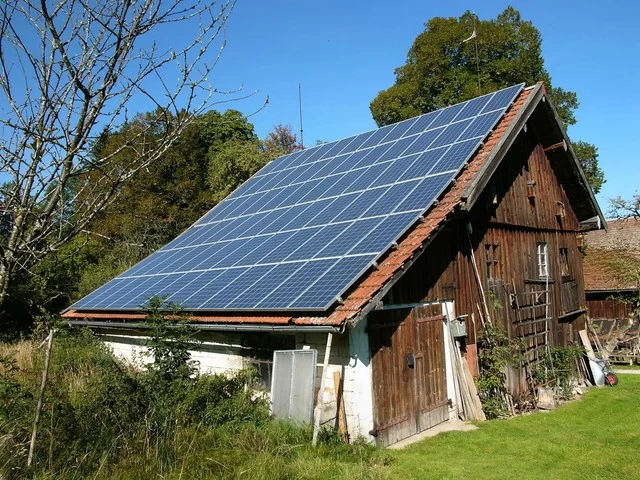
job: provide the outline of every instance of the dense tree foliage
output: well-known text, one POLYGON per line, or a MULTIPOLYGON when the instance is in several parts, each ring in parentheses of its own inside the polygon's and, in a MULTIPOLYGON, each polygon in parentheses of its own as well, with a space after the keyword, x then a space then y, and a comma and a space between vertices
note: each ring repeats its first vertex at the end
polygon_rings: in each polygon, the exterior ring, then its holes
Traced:
MULTIPOLYGON (((192 223, 212 205, 212 196, 206 184, 207 154, 212 144, 219 136, 209 121, 215 122, 216 118, 207 113, 197 118, 183 133, 166 153, 152 165, 134 175, 122 189, 117 199, 92 222, 89 230, 98 236, 117 242, 144 245, 148 251, 154 250, 192 223)), ((111 134, 103 142, 102 153, 116 151, 120 162, 125 163, 140 150, 144 148, 144 144, 136 145, 130 149, 120 150, 122 142, 126 141, 131 131, 139 129, 138 124, 146 122, 144 116, 139 117, 119 131, 111 134)))
POLYGON ((260 142, 232 140, 220 148, 212 152, 210 156, 209 175, 209 182, 211 187, 214 192, 214 197, 216 201, 220 201, 226 197, 258 170, 268 162, 267 156, 260 150, 260 142))
POLYGON ((575 141, 572 145, 578 159, 579 159, 588 181, 595 193, 599 192, 604 182, 605 182, 603 169, 599 168, 598 159, 598 150, 595 145, 582 141, 575 141))
POLYGON ((276 125, 273 131, 269 132, 264 140, 259 141, 254 134, 242 136, 233 135, 229 137, 221 144, 214 144, 208 153, 209 165, 209 183, 216 201, 221 201, 257 171, 270 161, 282 155, 292 152, 301 148, 297 140, 296 135, 292 133, 290 126, 276 125))
MULTIPOLYGON (((370 106, 373 117, 379 126, 390 124, 512 85, 523 82, 530 85, 543 80, 564 124, 571 125, 576 122, 574 111, 579 105, 576 93, 554 86, 548 72, 545 68, 542 53, 540 31, 529 21, 524 21, 516 9, 508 7, 494 19, 474 22, 474 15, 468 11, 458 18, 434 17, 425 24, 425 29, 416 39, 408 52, 406 64, 395 70, 396 80, 394 85, 378 94, 370 106), (475 29, 477 40, 464 42, 475 29)), ((598 167, 597 147, 580 141, 576 152, 586 171, 594 191, 598 192, 604 180, 603 172, 598 167)))

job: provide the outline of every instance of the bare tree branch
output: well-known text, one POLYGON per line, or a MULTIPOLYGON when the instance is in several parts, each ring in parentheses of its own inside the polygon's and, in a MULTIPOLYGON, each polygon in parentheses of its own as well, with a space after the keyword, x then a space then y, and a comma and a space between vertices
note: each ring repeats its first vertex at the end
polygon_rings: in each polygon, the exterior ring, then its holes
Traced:
POLYGON ((616 218, 633 218, 640 221, 640 194, 636 194, 630 199, 625 199, 621 197, 617 197, 610 200, 610 215, 616 218))
POLYGON ((86 229, 91 222, 120 192, 124 182, 162 156, 191 122, 220 93, 212 87, 209 78, 226 44, 225 26, 236 0, 154 0, 126 1, 68 0, 5 0, 0 6, 0 173, 0 255, 0 305, 6 297, 12 276, 20 270, 26 270, 86 229), (128 110, 133 102, 155 113, 114 151, 98 156, 92 147, 102 131, 118 131, 130 120, 128 110), (127 163, 122 162, 122 153, 126 153, 127 163))

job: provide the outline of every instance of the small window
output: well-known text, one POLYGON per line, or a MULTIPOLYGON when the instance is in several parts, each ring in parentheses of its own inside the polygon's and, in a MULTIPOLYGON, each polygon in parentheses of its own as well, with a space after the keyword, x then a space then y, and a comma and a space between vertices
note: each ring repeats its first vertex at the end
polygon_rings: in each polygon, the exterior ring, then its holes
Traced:
POLYGON ((498 278, 498 274, 497 270, 498 264, 498 244, 485 244, 485 270, 486 276, 489 280, 498 278))
POLYGON ((544 279, 548 278, 548 246, 546 242, 537 242, 537 250, 538 272, 539 277, 544 279))
POLYGON ((569 277, 570 275, 569 267, 568 252, 568 248, 560 248, 559 250, 559 254, 560 268, 562 277, 569 277))

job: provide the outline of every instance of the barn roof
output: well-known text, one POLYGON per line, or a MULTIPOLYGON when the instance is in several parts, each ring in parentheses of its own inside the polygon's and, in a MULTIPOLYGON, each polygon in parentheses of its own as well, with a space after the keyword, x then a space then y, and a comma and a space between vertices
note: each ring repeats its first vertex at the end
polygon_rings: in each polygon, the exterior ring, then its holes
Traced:
POLYGON ((584 261, 585 290, 595 292, 599 291, 610 292, 625 290, 637 290, 640 286, 625 274, 626 268, 638 269, 640 265, 640 220, 629 218, 631 219, 608 220, 608 231, 602 230, 597 230, 586 233, 586 253, 584 261))
MULTIPOLYGON (((407 229, 391 248, 387 248, 377 260, 374 265, 357 278, 342 295, 341 302, 319 312, 289 311, 284 310, 271 312, 251 311, 193 312, 193 320, 201 322, 218 324, 322 326, 343 326, 348 322, 355 322, 379 304, 383 296, 421 254, 435 235, 459 209, 471 209, 491 176, 521 131, 526 130, 528 122, 559 122, 552 128, 548 126, 540 127, 536 131, 544 147, 562 143, 563 147, 550 151, 560 150, 554 161, 579 219, 602 218, 600 210, 572 151, 554 108, 548 100, 542 83, 521 91, 503 116, 472 156, 455 175, 453 180, 430 204, 428 211, 407 229)), ((106 322, 117 321, 129 322, 144 319, 144 313, 133 309, 126 311, 90 311, 74 306, 63 315, 70 319, 106 322)))

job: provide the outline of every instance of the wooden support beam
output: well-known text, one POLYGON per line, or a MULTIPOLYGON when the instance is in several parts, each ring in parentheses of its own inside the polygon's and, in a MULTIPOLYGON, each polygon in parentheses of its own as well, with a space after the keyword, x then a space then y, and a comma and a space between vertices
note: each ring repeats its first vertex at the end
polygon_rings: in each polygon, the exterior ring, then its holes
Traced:
POLYGON ((339 371, 333 371, 334 386, 334 390, 336 398, 336 404, 338 424, 338 428, 344 442, 348 442, 348 437, 346 421, 346 417, 343 393, 344 391, 342 387, 341 376, 339 371))
POLYGON ((563 139, 562 141, 551 145, 543 149, 545 153, 555 151, 561 149, 562 149, 567 152, 568 147, 566 141, 563 139))

